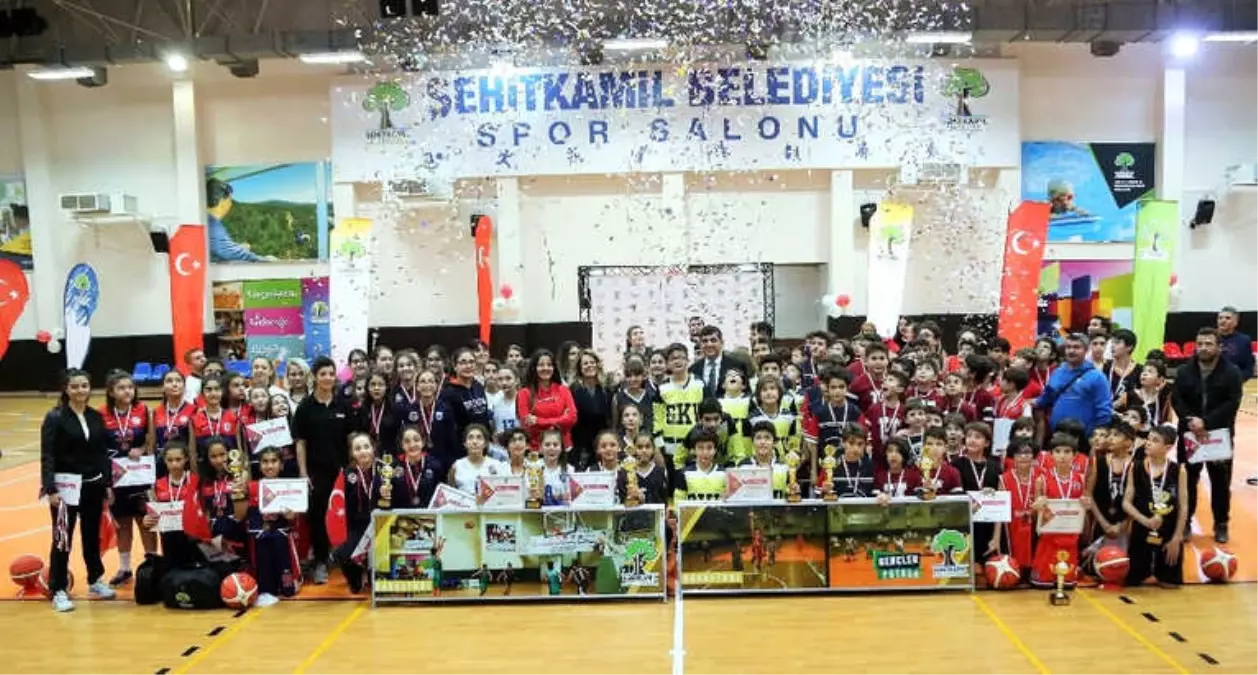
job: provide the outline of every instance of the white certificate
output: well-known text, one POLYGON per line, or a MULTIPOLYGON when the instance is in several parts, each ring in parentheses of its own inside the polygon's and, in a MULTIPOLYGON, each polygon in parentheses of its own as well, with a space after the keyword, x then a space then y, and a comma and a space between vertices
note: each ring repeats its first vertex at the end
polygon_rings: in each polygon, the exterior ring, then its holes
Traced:
POLYGON ((183 515, 184 501, 173 501, 171 502, 147 502, 146 507, 147 513, 157 517, 158 521, 152 530, 159 533, 183 531, 183 515))
POLYGON ((1040 534, 1081 534, 1087 512, 1078 499, 1048 499, 1045 511, 1041 513, 1038 528, 1040 534))
POLYGON ((283 417, 251 424, 246 427, 246 435, 254 454, 268 448, 281 448, 292 444, 293 442, 287 419, 283 417))
POLYGON ((126 457, 112 459, 113 487, 149 486, 154 485, 156 478, 156 458, 152 455, 145 455, 136 460, 132 460, 126 457))
POLYGON ((474 510, 478 507, 476 495, 459 490, 447 484, 443 483, 438 485, 427 508, 437 510, 474 510))
POLYGON ((62 502, 68 506, 78 506, 80 503, 82 480, 81 474, 57 473, 54 476, 54 487, 62 502))
POLYGON ((1207 431, 1207 437, 1205 441, 1199 441, 1193 433, 1187 431, 1183 436, 1184 449, 1189 463, 1193 464, 1230 459, 1233 457, 1233 450, 1230 431, 1226 429, 1217 429, 1207 431))
POLYGON ((617 472, 608 471, 569 473, 569 491, 570 499, 569 504, 575 506, 611 506, 616 504, 616 498, 617 472))
POLYGON ((1012 518, 1011 492, 1005 491, 995 491, 990 493, 981 491, 970 491, 968 494, 972 502, 974 510, 972 517, 972 522, 1001 523, 1010 522, 1012 518))
POLYGON ((518 510, 524 508, 525 494, 523 476, 506 476, 488 475, 480 477, 478 487, 481 508, 488 509, 501 509, 518 510))
POLYGON ((309 493, 307 479, 261 479, 259 483, 259 511, 264 514, 279 514, 289 510, 295 513, 304 513, 308 511, 309 505, 309 493))
POLYGON ((768 467, 736 467, 725 470, 726 478, 726 491, 725 500, 732 502, 758 502, 769 501, 773 499, 773 482, 772 469, 768 467))
POLYGON ((993 420, 993 434, 992 455, 999 457, 1003 457, 1010 442, 1010 437, 1015 420, 1004 418, 997 418, 993 420))

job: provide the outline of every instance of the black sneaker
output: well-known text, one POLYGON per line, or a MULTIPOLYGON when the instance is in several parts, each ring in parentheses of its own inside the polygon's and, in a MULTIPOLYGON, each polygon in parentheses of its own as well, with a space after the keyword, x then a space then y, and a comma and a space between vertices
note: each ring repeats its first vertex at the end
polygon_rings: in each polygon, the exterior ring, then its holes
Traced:
POLYGON ((129 570, 124 570, 118 572, 114 577, 110 579, 109 584, 112 587, 116 587, 124 585, 132 581, 133 577, 133 572, 129 570))
POLYGON ((1227 525, 1216 525, 1214 535, 1214 540, 1219 544, 1226 544, 1229 540, 1227 525))

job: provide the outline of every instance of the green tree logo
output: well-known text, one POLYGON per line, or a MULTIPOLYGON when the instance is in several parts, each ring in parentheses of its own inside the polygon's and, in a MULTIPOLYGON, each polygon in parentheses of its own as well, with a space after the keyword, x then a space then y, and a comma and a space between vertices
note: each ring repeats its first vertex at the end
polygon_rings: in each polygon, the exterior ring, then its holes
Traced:
POLYGON ((380 112, 380 118, 379 129, 386 130, 395 128, 392 119, 392 112, 403 110, 410 105, 410 96, 397 81, 382 81, 372 86, 363 102, 363 108, 369 112, 380 112))
POLYGON ((955 114, 959 117, 971 117, 972 113, 969 106, 969 99, 974 98, 984 98, 990 91, 990 85, 981 71, 975 68, 961 67, 956 67, 946 82, 944 88, 944 95, 956 97, 957 105, 955 114))
POLYGON ((659 554, 655 543, 649 539, 632 539, 625 548, 625 554, 627 561, 632 569, 632 575, 641 575, 645 574, 646 565, 655 560, 659 554))
POLYGON ((944 529, 934 536, 931 545, 931 553, 942 556, 944 565, 951 566, 959 564, 957 560, 964 560, 969 548, 968 538, 962 533, 956 530, 944 529))
POLYGON ((1116 157, 1114 161, 1115 166, 1121 169, 1129 169, 1135 165, 1135 157, 1130 152, 1121 152, 1116 157))

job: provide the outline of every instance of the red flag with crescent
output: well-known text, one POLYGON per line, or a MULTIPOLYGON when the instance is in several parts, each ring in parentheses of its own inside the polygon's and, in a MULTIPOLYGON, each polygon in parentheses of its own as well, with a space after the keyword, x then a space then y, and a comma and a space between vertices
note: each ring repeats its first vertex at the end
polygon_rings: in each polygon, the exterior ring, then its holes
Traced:
POLYGON ((493 286, 491 264, 492 221, 487 215, 476 216, 476 221, 473 225, 473 232, 475 243, 475 260, 476 268, 480 340, 488 345, 490 341, 492 317, 493 286))
POLYGON ((1031 347, 1035 341, 1038 307, 1038 288, 1050 213, 1050 204, 1041 202, 1024 201, 1009 215, 1002 273, 998 334, 1009 341, 1013 349, 1031 347))
POLYGON ((348 538, 348 522, 345 497, 346 480, 344 472, 340 472, 337 478, 329 498, 329 503, 325 513, 325 529, 332 547, 339 548, 348 538))
POLYGON ((13 261, 5 259, 0 259, 0 359, 6 353, 9 345, 11 332, 17 321, 23 312, 29 297, 29 287, 25 276, 19 264, 13 261))
POLYGON ((203 342, 206 289, 207 245, 204 226, 197 224, 185 224, 179 226, 169 242, 170 289, 174 359, 182 371, 188 367, 183 361, 184 354, 191 349, 203 349, 203 342))

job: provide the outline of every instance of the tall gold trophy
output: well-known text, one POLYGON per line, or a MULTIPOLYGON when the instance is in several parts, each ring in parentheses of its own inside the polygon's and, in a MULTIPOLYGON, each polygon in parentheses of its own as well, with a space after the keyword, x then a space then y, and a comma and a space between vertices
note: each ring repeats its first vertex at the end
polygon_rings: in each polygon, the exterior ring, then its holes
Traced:
POLYGON ((923 455, 919 462, 919 467, 921 475, 922 490, 920 496, 922 500, 932 500, 936 497, 937 491, 936 478, 931 476, 931 473, 934 468, 934 462, 930 457, 923 455))
POLYGON ((1050 604, 1054 606, 1059 606, 1070 605, 1071 599, 1065 589, 1066 577, 1070 572, 1072 568, 1069 562, 1069 552, 1062 550, 1057 552, 1057 562, 1053 565, 1052 570, 1056 578, 1056 584, 1054 589, 1050 594, 1050 604))
POLYGON ((621 468, 625 471, 626 477, 626 495, 624 501, 624 506, 629 507, 635 507, 640 505, 638 477, 636 470, 637 463, 635 457, 629 456, 621 463, 621 468))
POLYGON ((243 452, 239 449, 231 449, 228 454, 228 471, 232 478, 232 496, 233 500, 240 500, 246 498, 246 488, 245 483, 240 479, 245 475, 246 467, 243 457, 243 452))
POLYGON ((838 465, 838 461, 835 456, 837 452, 837 448, 832 445, 827 445, 824 449, 825 456, 820 462, 825 474, 822 484, 822 497, 824 501, 829 502, 837 501, 837 495, 834 484, 835 471, 838 465))
POLYGON ((793 450, 787 453, 786 461, 788 469, 788 486, 787 503, 799 503, 802 498, 797 476, 798 471, 801 461, 799 454, 793 450))
POLYGON ((392 480, 394 476, 393 457, 386 454, 381 460, 381 466, 380 471, 381 481, 380 496, 377 503, 378 507, 384 509, 390 508, 392 504, 391 496, 392 484, 392 480))
MULTIPOLYGON (((1170 502, 1170 496, 1169 492, 1155 489, 1153 501, 1150 504, 1150 510, 1159 518, 1163 519, 1173 511, 1173 507, 1170 502)), ((1164 540, 1159 531, 1155 529, 1151 529, 1146 539, 1147 544, 1158 546, 1162 545, 1164 540)))
POLYGON ((542 505, 543 465, 536 450, 531 450, 527 456, 525 473, 528 493, 526 500, 526 509, 539 509, 542 505))

